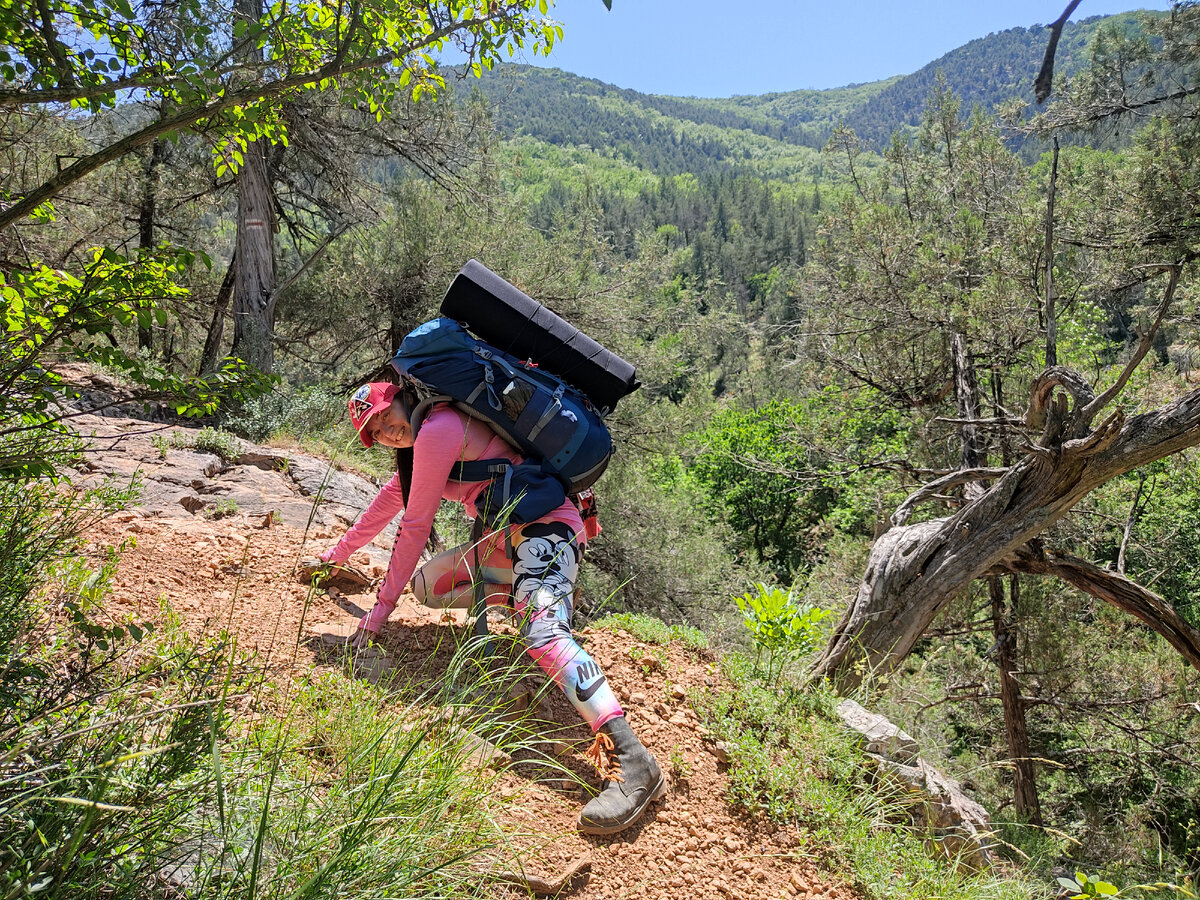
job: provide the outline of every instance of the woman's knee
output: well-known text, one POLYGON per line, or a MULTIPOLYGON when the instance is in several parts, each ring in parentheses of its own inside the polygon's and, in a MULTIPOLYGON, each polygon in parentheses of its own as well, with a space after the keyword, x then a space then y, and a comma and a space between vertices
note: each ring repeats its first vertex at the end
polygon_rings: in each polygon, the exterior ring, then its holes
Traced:
POLYGON ((411 584, 412 591, 417 602, 422 605, 429 605, 427 602, 430 596, 424 568, 417 570, 412 577, 411 584))
POLYGON ((572 611, 570 601, 559 599, 543 605, 535 605, 517 606, 521 617, 520 632, 527 649, 532 652, 557 641, 575 642, 571 627, 572 611))

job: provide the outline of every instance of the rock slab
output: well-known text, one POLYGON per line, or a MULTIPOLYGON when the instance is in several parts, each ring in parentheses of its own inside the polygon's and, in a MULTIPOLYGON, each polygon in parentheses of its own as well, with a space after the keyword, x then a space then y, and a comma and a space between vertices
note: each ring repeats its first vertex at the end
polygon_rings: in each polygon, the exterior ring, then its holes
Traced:
MULTIPOLYGON (((280 449, 255 445, 230 436, 228 442, 236 457, 194 449, 199 430, 178 425, 163 425, 112 415, 79 414, 69 420, 74 430, 88 441, 85 459, 71 482, 80 487, 106 479, 137 488, 138 501, 132 506, 147 515, 164 518, 237 515, 260 520, 265 528, 278 521, 329 538, 351 525, 377 494, 379 486, 364 477, 337 469, 332 463, 280 449)), ((394 522, 376 538, 377 547, 368 549, 371 564, 386 566, 387 552, 396 537, 394 522)))
POLYGON ((988 814, 981 804, 967 796, 960 784, 921 759, 917 742, 884 716, 868 711, 853 700, 843 700, 836 708, 837 713, 847 727, 859 735, 868 761, 880 779, 898 789, 908 800, 906 811, 913 823, 928 830, 932 847, 960 865, 973 870, 989 868, 994 860, 990 839, 992 832, 988 814))

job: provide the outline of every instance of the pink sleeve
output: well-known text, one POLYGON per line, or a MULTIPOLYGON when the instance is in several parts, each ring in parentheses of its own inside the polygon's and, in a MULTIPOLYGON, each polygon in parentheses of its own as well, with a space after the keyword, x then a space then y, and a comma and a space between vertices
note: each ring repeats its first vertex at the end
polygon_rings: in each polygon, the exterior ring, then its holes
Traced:
POLYGON ((404 499, 398 472, 386 483, 352 527, 343 537, 336 546, 321 555, 321 559, 327 562, 341 563, 346 561, 353 553, 364 546, 380 532, 404 507, 404 499))
POLYGON ((424 420, 414 446, 414 465, 411 493, 393 549, 387 574, 378 594, 381 604, 393 607, 412 576, 428 538, 453 465, 462 457, 466 436, 466 418, 449 409, 436 409, 424 420))

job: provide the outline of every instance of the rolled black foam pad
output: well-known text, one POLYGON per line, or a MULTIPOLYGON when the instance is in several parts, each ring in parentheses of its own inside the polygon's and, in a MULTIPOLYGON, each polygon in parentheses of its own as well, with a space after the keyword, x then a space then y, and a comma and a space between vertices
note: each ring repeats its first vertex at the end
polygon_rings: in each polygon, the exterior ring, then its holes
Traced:
POLYGON ((479 338, 522 360, 529 359, 582 391, 599 409, 611 411, 619 400, 641 386, 633 366, 592 339, 473 258, 456 274, 440 306, 443 315, 462 322, 479 338))

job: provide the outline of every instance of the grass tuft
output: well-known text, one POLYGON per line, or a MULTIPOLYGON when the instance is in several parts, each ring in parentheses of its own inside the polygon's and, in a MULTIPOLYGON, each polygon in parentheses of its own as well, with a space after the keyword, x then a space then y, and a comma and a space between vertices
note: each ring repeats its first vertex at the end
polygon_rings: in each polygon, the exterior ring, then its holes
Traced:
POLYGON ((669 625, 655 617, 638 613, 620 612, 607 615, 593 623, 593 627, 609 631, 625 630, 642 642, 661 645, 676 642, 691 650, 709 649, 710 643, 707 635, 699 629, 688 625, 669 625))

